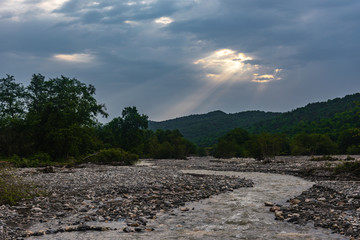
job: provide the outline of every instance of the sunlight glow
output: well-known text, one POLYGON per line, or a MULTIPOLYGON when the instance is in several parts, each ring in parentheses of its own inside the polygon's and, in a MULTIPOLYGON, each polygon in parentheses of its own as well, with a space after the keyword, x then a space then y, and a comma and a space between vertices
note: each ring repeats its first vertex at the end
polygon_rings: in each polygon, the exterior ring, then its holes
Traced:
POLYGON ((238 52, 231 49, 221 49, 214 52, 208 56, 204 58, 196 60, 193 64, 200 65, 204 69, 206 78, 218 82, 252 82, 263 83, 281 79, 279 76, 283 69, 274 69, 256 64, 250 63, 255 58, 244 53, 238 52))
POLYGON ((38 4, 38 8, 39 7, 47 12, 51 12, 60 7, 65 3, 69 1, 70 0, 44 0, 38 4))
POLYGON ((50 16, 54 17, 58 17, 62 14, 54 13, 53 11, 61 7, 65 3, 70 0, 40 0, 36 1, 20 0, 0 0, 0 16, 4 15, 5 16, 9 16, 5 19, 12 21, 18 22, 25 21, 29 18, 49 18, 50 16))
POLYGON ((135 26, 141 24, 138 22, 130 20, 126 20, 125 22, 124 20, 124 23, 129 24, 131 26, 135 26))
POLYGON ((210 72, 206 74, 207 77, 216 81, 234 81, 241 80, 245 77, 240 77, 245 74, 252 68, 257 68, 245 61, 253 60, 253 58, 242 53, 238 53, 230 49, 222 49, 212 53, 212 54, 207 57, 200 59, 196 60, 194 63, 202 66, 202 68, 210 72))
POLYGON ((155 19, 155 23, 160 24, 167 25, 173 22, 174 20, 168 17, 160 17, 162 18, 155 19))
POLYGON ((67 62, 84 63, 88 63, 94 60, 94 57, 90 54, 81 53, 79 54, 58 54, 53 56, 55 60, 58 60, 67 62))

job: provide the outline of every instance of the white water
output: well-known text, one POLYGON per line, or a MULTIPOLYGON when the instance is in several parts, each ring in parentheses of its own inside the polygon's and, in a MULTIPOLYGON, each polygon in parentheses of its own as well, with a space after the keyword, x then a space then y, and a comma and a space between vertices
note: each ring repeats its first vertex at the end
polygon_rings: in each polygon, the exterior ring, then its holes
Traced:
POLYGON ((311 187, 313 183, 304 180, 293 176, 273 174, 261 173, 225 172, 198 170, 189 170, 182 172, 194 174, 213 174, 244 177, 253 180, 255 184, 253 188, 243 188, 230 192, 211 197, 202 201, 193 203, 189 203, 185 206, 191 211, 181 212, 178 208, 170 213, 159 214, 157 220, 149 222, 148 226, 154 227, 156 231, 141 233, 125 233, 121 231, 125 223, 111 223, 110 227, 120 229, 115 231, 99 232, 79 232, 59 233, 55 235, 51 235, 39 237, 32 237, 31 239, 135 239, 233 239, 294 239, 298 240, 333 239, 347 239, 339 234, 332 234, 329 230, 321 229, 314 229, 310 224, 306 226, 302 226, 274 220, 274 214, 269 212, 269 207, 264 207, 264 202, 267 201, 284 204, 286 200, 299 194, 303 191, 311 187))

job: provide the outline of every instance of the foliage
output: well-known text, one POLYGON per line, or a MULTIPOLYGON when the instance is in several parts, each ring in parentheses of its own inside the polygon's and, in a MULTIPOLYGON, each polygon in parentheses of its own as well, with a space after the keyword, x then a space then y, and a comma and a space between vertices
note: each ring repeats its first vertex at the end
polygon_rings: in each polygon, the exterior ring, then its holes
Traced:
POLYGON ((10 162, 14 164, 14 166, 19 167, 40 167, 47 166, 52 164, 50 155, 45 153, 38 153, 28 158, 20 157, 16 155, 14 155, 10 158, 6 159, 10 162))
POLYGON ((147 153, 148 157, 159 159, 167 159, 171 158, 180 159, 185 159, 187 155, 196 153, 196 146, 192 143, 184 138, 181 133, 177 130, 172 130, 174 131, 168 130, 165 131, 161 130, 157 130, 154 134, 150 134, 148 138, 149 140, 147 148, 147 153))
POLYGON ((329 155, 322 155, 324 156, 316 157, 312 156, 310 160, 313 161, 338 161, 339 159, 335 157, 333 157, 329 155))
POLYGON ((356 161, 352 162, 345 162, 341 164, 336 167, 335 167, 334 171, 337 173, 348 173, 356 175, 354 176, 360 177, 360 161, 356 161))
MULTIPOLYGON (((160 129, 179 129, 182 134, 188 139, 201 146, 209 146, 215 144, 220 137, 235 128, 242 128, 253 134, 258 134, 263 132, 287 134, 291 137, 300 133, 313 134, 311 133, 328 134, 334 142, 344 130, 351 128, 360 128, 360 105, 356 102, 360 102, 360 93, 346 96, 343 98, 338 98, 324 102, 312 103, 300 108, 284 113, 268 113, 257 111, 249 111, 232 114, 228 114, 218 111, 200 115, 194 115, 161 122, 149 122, 149 128, 153 130, 160 129)), ((353 146, 349 146, 352 153, 359 148, 353 146)), ((342 152, 347 151, 342 149, 342 152)))
POLYGON ((93 127, 96 121, 95 117, 99 114, 107 116, 104 105, 98 103, 94 97, 95 93, 94 86, 85 84, 76 79, 62 76, 61 77, 47 80, 40 74, 32 76, 29 86, 25 88, 20 84, 16 83, 14 77, 7 75, 7 78, 0 79, 0 89, 1 87, 0 100, 1 113, 0 122, 0 155, 9 157, 15 154, 24 157, 28 157, 40 152, 46 153, 50 155, 52 159, 57 160, 67 159, 72 156, 77 157, 81 155, 90 153, 99 148, 101 144, 97 138, 95 129, 93 127))
POLYGON ((6 167, 0 167, 0 205, 5 204, 16 205, 20 200, 25 199, 29 199, 39 194, 36 192, 34 186, 30 184, 25 182, 23 179, 16 175, 13 169, 6 167))
POLYGON ((0 119, 3 121, 7 119, 20 118, 25 113, 24 108, 25 103, 24 98, 25 97, 24 88, 21 84, 15 82, 14 76, 7 75, 7 78, 0 78, 0 119))
POLYGON ((138 155, 131 153, 127 152, 124 150, 120 148, 112 148, 108 149, 103 149, 101 150, 97 153, 89 156, 82 161, 86 162, 99 163, 112 164, 127 165, 132 165, 136 163, 139 159, 138 155))
POLYGON ((280 113, 276 113, 257 111, 249 111, 231 114, 227 114, 221 111, 215 111, 205 114, 193 115, 170 120, 158 122, 149 121, 149 129, 154 130, 174 130, 178 129, 184 137, 202 147, 206 146, 210 146, 216 143, 218 138, 235 128, 241 128, 266 119, 270 119, 280 115, 280 113))
POLYGON ((98 104, 93 95, 95 95, 95 90, 94 86, 85 84, 76 79, 67 78, 63 76, 46 81, 42 75, 38 74, 33 76, 28 89, 28 108, 27 120, 35 140, 33 149, 37 151, 41 151, 50 153, 52 157, 61 159, 88 153, 89 149, 93 149, 96 141, 94 134, 90 128, 94 125, 96 115, 100 114, 107 117, 104 105, 98 104))
POLYGON ((335 144, 328 135, 322 134, 317 134, 315 133, 311 134, 307 134, 303 133, 295 136, 294 137, 291 142, 291 153, 294 155, 314 155, 333 154, 337 148, 336 142, 335 144))
POLYGON ((257 135, 253 135, 250 142, 249 143, 249 156, 256 158, 254 159, 263 160, 263 159, 268 160, 278 155, 280 155, 287 154, 289 146, 287 136, 282 134, 272 134, 264 132, 262 133, 257 135))
POLYGON ((350 128, 346 130, 342 131, 339 137, 339 147, 343 153, 344 152, 350 154, 356 154, 360 153, 360 128, 350 128))
POLYGON ((269 159, 275 156, 284 154, 288 153, 289 146, 287 136, 282 134, 277 134, 263 133, 256 135, 251 135, 244 129, 237 128, 232 131, 219 138, 218 142, 213 148, 213 155, 218 158, 245 157, 253 157, 260 160, 265 159, 269 159))
POLYGON ((107 124, 100 130, 100 134, 102 139, 104 143, 114 147, 118 147, 122 148, 127 151, 133 152, 139 155, 143 155, 144 141, 144 131, 148 126, 148 116, 143 114, 139 114, 136 107, 126 107, 122 112, 122 116, 115 118, 107 124))
POLYGON ((328 133, 333 131, 342 130, 352 125, 359 127, 359 107, 357 103, 360 101, 360 92, 352 95, 348 95, 343 98, 338 98, 324 102, 312 103, 305 106, 282 114, 274 118, 255 123, 249 126, 248 130, 253 133, 265 132, 278 133, 284 133, 294 135, 301 132, 310 133, 328 133), (344 127, 343 123, 346 123, 344 127))
POLYGON ((219 138, 218 143, 214 146, 213 155, 218 158, 244 157, 246 155, 245 152, 245 148, 244 144, 250 139, 249 133, 246 131, 240 128, 236 128, 231 131, 223 136, 219 138))

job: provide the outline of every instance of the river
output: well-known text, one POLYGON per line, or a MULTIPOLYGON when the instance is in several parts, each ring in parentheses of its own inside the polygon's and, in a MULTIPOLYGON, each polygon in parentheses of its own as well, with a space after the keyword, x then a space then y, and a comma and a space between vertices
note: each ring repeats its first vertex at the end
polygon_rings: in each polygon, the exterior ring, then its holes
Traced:
POLYGON ((148 226, 154 227, 155 231, 151 232, 137 233, 125 233, 121 230, 125 227, 125 222, 114 222, 103 225, 108 227, 120 229, 116 230, 101 232, 68 232, 38 237, 32 237, 29 239, 67 239, 72 240, 99 239, 103 240, 112 239, 182 239, 186 240, 195 239, 292 239, 300 240, 333 239, 348 239, 341 235, 332 234, 330 230, 313 228, 310 224, 305 226, 301 226, 280 221, 275 221, 273 213, 269 212, 269 207, 264 207, 264 202, 268 201, 286 205, 286 200, 299 194, 303 191, 311 187, 313 183, 293 176, 285 175, 261 173, 227 172, 199 170, 188 170, 183 173, 200 174, 214 174, 243 177, 253 180, 255 184, 253 188, 243 188, 208 198, 199 202, 187 203, 182 210, 190 209, 187 211, 183 211, 176 209, 171 212, 163 213, 158 214, 157 219, 149 222, 148 226))

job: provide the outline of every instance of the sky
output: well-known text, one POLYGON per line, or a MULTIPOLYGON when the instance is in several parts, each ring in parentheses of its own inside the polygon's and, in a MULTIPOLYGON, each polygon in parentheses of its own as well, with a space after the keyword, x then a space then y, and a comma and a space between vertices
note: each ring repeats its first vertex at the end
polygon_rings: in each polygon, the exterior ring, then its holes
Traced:
POLYGON ((324 101, 360 91, 360 0, 171 0, 0 0, 0 78, 9 74, 26 86, 34 74, 40 73, 48 78, 67 76, 95 86, 97 101, 106 105, 110 117, 99 121, 106 122, 120 115, 124 107, 135 105, 140 113, 148 115, 149 119, 159 121, 192 114, 199 114, 217 110, 232 113, 250 110, 285 112, 312 102, 324 101))

